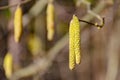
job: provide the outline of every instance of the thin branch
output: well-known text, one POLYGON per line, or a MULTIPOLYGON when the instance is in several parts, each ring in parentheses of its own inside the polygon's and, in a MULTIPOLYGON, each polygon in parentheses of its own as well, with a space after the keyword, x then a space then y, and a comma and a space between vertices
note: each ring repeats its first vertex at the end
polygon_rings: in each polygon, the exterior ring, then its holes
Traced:
POLYGON ((21 1, 21 3, 18 3, 11 5, 4 6, 0 7, 0 10, 6 9, 12 7, 19 5, 19 4, 22 5, 31 1, 33 0, 27 0, 25 1, 21 1))
POLYGON ((99 25, 98 23, 93 23, 83 20, 79 19, 80 22, 84 22, 88 24, 93 25, 96 27, 102 28, 104 25, 105 21, 104 17, 102 20, 102 24, 99 25))

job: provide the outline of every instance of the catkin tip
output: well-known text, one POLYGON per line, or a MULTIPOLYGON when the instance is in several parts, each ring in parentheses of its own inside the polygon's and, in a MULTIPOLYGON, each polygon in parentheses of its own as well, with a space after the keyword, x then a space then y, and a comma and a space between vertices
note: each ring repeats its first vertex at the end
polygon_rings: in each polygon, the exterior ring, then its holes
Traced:
POLYGON ((97 27, 97 29, 101 29, 101 27, 97 27))
POLYGON ((73 66, 70 66, 69 69, 72 70, 76 67, 73 66))

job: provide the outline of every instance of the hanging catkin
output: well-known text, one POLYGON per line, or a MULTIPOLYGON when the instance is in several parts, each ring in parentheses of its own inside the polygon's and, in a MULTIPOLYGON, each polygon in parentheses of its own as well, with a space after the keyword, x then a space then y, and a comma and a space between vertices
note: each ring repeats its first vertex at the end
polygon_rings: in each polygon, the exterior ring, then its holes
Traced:
POLYGON ((9 53, 7 53, 4 59, 3 65, 7 79, 8 78, 12 75, 12 67, 13 59, 11 54, 9 53))
POLYGON ((54 35, 54 6, 52 2, 49 2, 47 8, 47 13, 46 11, 47 17, 47 38, 48 40, 52 40, 54 35))
POLYGON ((21 38, 22 30, 22 10, 20 6, 18 6, 15 12, 14 19, 14 36, 15 42, 19 42, 20 38, 21 38))
POLYGON ((74 31, 75 35, 74 38, 75 36, 74 40, 75 38, 74 42, 75 41, 74 45, 75 55, 76 60, 76 64, 79 64, 80 62, 80 24, 78 18, 74 15, 73 14, 74 24, 74 31))
POLYGON ((75 57, 74 44, 75 40, 74 42, 74 35, 75 37, 74 32, 74 23, 73 18, 70 23, 69 34, 69 68, 72 70, 75 66, 75 57))
POLYGON ((75 67, 75 61, 77 65, 78 64, 80 63, 80 26, 78 18, 74 15, 73 16, 73 17, 70 23, 69 34, 69 68, 72 69, 75 67))

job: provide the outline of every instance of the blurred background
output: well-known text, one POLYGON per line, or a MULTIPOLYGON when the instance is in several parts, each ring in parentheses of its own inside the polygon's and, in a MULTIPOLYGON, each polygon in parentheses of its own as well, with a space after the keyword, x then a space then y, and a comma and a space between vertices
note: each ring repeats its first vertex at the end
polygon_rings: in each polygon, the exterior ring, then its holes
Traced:
POLYGON ((47 40, 47 34, 46 9, 48 4, 50 0, 0 0, 0 80, 56 80, 120 80, 120 24, 120 0, 53 0, 52 2, 54 6, 55 10, 54 14, 53 14, 55 18, 54 21, 54 25, 55 33, 52 41, 47 40), (103 17, 105 18, 105 22, 104 26, 100 29, 97 29, 97 27, 81 22, 80 21, 81 29, 81 64, 75 66, 75 69, 71 70, 69 68, 69 38, 68 36, 70 19, 71 21, 73 14, 77 15, 78 18, 90 22, 94 23, 96 22, 100 25, 100 21, 98 17, 103 17), (17 5, 15 5, 21 2, 25 2, 21 5, 23 12, 23 30, 21 39, 19 43, 14 42, 14 15, 17 5), (3 66, 5 57, 7 53, 11 53, 13 61, 11 65, 12 65, 12 73, 8 79, 7 75, 5 74, 5 70, 6 71, 3 66), (15 6, 10 6, 10 5, 14 5, 15 6))

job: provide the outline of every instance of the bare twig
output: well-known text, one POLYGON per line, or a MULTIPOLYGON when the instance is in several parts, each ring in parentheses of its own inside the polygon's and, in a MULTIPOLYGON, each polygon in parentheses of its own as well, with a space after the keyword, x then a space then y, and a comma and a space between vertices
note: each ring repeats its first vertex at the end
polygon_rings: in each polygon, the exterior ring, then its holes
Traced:
POLYGON ((96 23, 92 23, 84 20, 79 19, 80 22, 84 22, 90 24, 90 25, 94 25, 96 27, 102 28, 103 27, 105 22, 104 18, 103 17, 102 22, 100 25, 96 23))
POLYGON ((21 3, 18 3, 10 5, 0 7, 0 10, 6 9, 12 7, 16 6, 20 4, 20 5, 30 2, 32 0, 24 0, 26 1, 21 1, 21 3))

